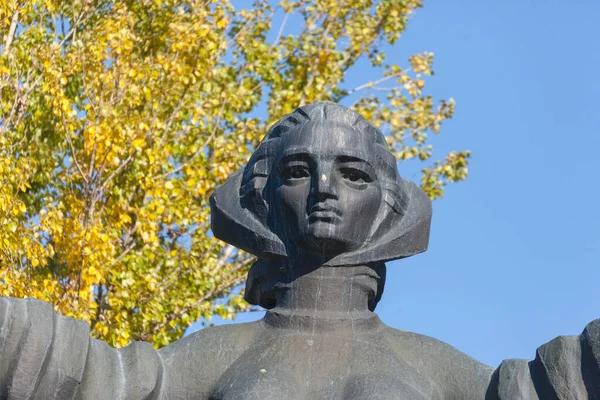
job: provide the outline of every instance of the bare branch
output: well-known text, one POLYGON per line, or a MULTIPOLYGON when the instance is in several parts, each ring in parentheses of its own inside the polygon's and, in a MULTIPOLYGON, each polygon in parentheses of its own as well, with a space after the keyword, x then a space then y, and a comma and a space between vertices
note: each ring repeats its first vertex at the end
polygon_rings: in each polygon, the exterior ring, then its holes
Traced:
POLYGON ((90 331, 94 331, 93 330, 96 324, 99 320, 103 308, 104 300, 104 285, 100 284, 96 287, 98 292, 95 301, 97 305, 97 307, 94 319, 91 321, 90 326, 90 331))
MULTIPOLYGON (((0 127, 0 133, 4 132, 8 127, 14 115, 12 110, 17 110, 17 122, 12 125, 18 124, 25 113, 24 112, 29 96, 42 80, 45 75, 40 74, 36 79, 29 87, 27 91, 19 98, 14 101, 18 108, 11 110, 11 114, 8 120, 9 122, 4 121, 0 127)), ((92 10, 86 17, 84 11, 78 17, 72 28, 59 44, 61 48, 75 33, 80 24, 84 24, 93 14, 92 10)), ((53 54, 49 61, 53 61, 54 57, 53 54)), ((15 90, 19 91, 18 82, 15 90)))
POLYGON ((133 250, 136 244, 137 243, 133 242, 129 244, 117 258, 112 261, 111 266, 116 264, 122 260, 131 250, 133 250))
POLYGON ((224 266, 227 261, 232 254, 235 249, 235 247, 231 245, 228 244, 222 254, 218 261, 215 269, 217 270, 224 266))
POLYGON ((127 158, 127 159, 122 162, 107 178, 101 185, 101 189, 104 189, 112 179, 114 179, 120 172, 122 170, 133 160, 133 158, 137 152, 136 150, 133 150, 127 158))
POLYGON ((88 185, 88 181, 87 177, 83 171, 77 159, 74 146, 67 126, 66 121, 64 114, 64 113, 61 109, 61 113, 63 128, 65 132, 65 136, 69 145, 71 149, 72 155, 73 160, 76 166, 76 167, 85 183, 88 185))
POLYGON ((113 147, 114 146, 112 142, 111 143, 104 155, 101 163, 99 169, 98 167, 95 179, 100 179, 103 173, 108 161, 108 157, 113 147))
POLYGON ((193 303, 183 308, 176 313, 170 313, 164 322, 156 324, 143 335, 142 334, 142 339, 146 340, 150 338, 151 335, 159 331, 166 326, 172 321, 180 317, 184 314, 200 305, 200 304, 232 287, 236 286, 244 281, 247 278, 243 275, 239 277, 237 277, 213 290, 206 293, 193 303))
POLYGON ((224 109, 227 103, 228 102, 224 101, 219 112, 218 119, 214 126, 210 136, 204 142, 191 157, 176 168, 174 170, 164 174, 157 176, 157 179, 163 178, 169 175, 174 174, 182 170, 194 160, 197 156, 203 152, 205 147, 214 139, 217 130, 220 124, 220 120, 221 120, 224 109))
MULTIPOLYGON (((169 273, 169 275, 172 279, 165 284, 159 286, 157 292, 150 296, 139 299, 137 303, 141 306, 148 303, 167 290, 176 282, 181 278, 180 273, 183 269, 186 266, 182 263, 176 270, 169 273)), ((214 240, 210 248, 201 255, 198 259, 203 260, 207 255, 211 253, 214 248, 215 248, 218 241, 214 240)), ((155 269, 156 274, 160 269, 161 265, 159 264, 155 269)), ((211 276, 211 273, 207 274, 211 276)), ((186 272, 190 272, 189 270, 186 272)), ((193 270, 193 268, 190 269, 193 270)))
POLYGON ((19 15, 19 11, 15 11, 15 12, 12 17, 11 22, 8 33, 3 46, 3 52, 4 54, 8 54, 11 45, 13 40, 18 22, 19 15))
POLYGON ((274 41, 273 44, 273 46, 277 45, 283 33, 283 31, 288 20, 290 14, 286 13, 284 18, 280 26, 277 36, 274 41))
MULTIPOLYGON (((252 17, 254 18, 245 20, 243 25, 238 31, 227 43, 225 47, 225 49, 229 49, 230 48, 232 43, 244 32, 251 22, 255 22, 256 21, 255 16, 252 17)), ((263 5, 260 1, 255 1, 253 5, 255 8, 259 7, 263 5)), ((274 9, 273 9, 269 17, 270 20, 273 16, 277 8, 276 8, 274 9)))
POLYGON ((372 89, 388 89, 386 88, 376 88, 375 86, 379 84, 402 75, 403 72, 399 72, 394 74, 386 76, 378 80, 369 82, 366 83, 356 87, 353 89, 348 91, 347 94, 348 95, 352 94, 358 91, 369 88, 372 89))
MULTIPOLYGON (((328 36, 330 28, 331 28, 331 24, 327 23, 330 16, 327 16, 323 22, 323 26, 326 26, 322 33, 322 37, 325 38, 328 36)), ((313 70, 304 88, 312 86, 314 80, 316 76, 315 70, 314 72, 313 70)), ((302 95, 300 99, 299 106, 303 105, 306 100, 306 95, 303 89, 302 95)), ((307 33, 310 30, 306 24, 304 29, 307 33)), ((323 46, 325 42, 324 40, 319 50, 324 50, 323 46)), ((313 65, 313 69, 316 64, 316 61, 313 65)), ((307 74, 309 73, 307 70, 307 74)))
MULTIPOLYGON (((90 159, 90 163, 88 171, 88 178, 92 181, 95 167, 95 160, 97 148, 97 140, 96 140, 98 124, 100 110, 99 109, 100 104, 97 104, 88 90, 87 77, 86 69, 85 66, 82 70, 82 88, 85 96, 88 100, 91 107, 94 113, 94 127, 95 129, 93 137, 93 147, 90 159)), ((82 53, 79 53, 79 59, 82 65, 85 65, 83 58, 81 57, 82 53)), ((98 176, 95 177, 98 179, 98 176)))

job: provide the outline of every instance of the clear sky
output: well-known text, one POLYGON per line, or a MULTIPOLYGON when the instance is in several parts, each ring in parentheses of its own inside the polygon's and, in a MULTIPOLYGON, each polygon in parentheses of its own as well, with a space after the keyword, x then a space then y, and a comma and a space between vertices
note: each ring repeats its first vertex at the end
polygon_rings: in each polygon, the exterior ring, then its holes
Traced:
MULTIPOLYGON (((433 336, 494 367, 506 358, 535 358, 535 348, 557 336, 579 334, 588 322, 600 317, 600 179, 598 173, 600 161, 600 24, 600 0, 425 0, 425 7, 416 12, 404 36, 389 53, 388 61, 406 66, 409 54, 425 51, 435 52, 435 76, 427 79, 428 91, 438 99, 453 97, 457 102, 457 112, 432 142, 437 147, 434 156, 442 157, 448 150, 473 150, 469 180, 449 186, 443 199, 435 201, 430 247, 424 255, 389 263, 385 293, 377 311, 384 322, 392 327, 433 336)), ((349 75, 348 88, 364 83, 365 77, 377 78, 365 63, 349 75)), ((406 179, 419 179, 413 167, 400 166, 400 172, 406 179)), ((259 319, 262 313, 239 314, 236 323, 259 319)))

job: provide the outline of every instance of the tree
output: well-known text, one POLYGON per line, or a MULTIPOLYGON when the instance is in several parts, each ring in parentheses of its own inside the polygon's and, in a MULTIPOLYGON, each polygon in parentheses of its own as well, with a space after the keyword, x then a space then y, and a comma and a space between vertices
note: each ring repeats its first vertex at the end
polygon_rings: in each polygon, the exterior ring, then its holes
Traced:
POLYGON ((466 178, 469 152, 455 152, 434 163, 428 133, 438 133, 442 122, 454 114, 453 100, 436 103, 424 91, 424 78, 432 74, 432 53, 411 56, 406 68, 385 64, 385 48, 397 42, 415 8, 421 7, 422 0, 283 0, 278 3, 257 0, 251 8, 235 10, 228 0, 71 0, 8 0, 0 5, 1 56, 0 61, 0 295, 19 297, 32 296, 53 303, 57 312, 89 322, 94 336, 120 347, 135 339, 149 340, 159 347, 179 338, 190 322, 216 314, 229 318, 246 307, 241 294, 233 290, 242 283, 253 258, 211 237, 208 200, 211 192, 246 161, 270 124, 302 104, 319 100, 354 101, 353 108, 384 129, 399 160, 424 160, 422 187, 432 198, 441 197, 446 183, 466 178), (361 59, 368 59, 380 77, 353 89, 344 87, 345 74, 361 59), (286 20, 299 17, 303 22, 300 33, 286 34, 286 20))

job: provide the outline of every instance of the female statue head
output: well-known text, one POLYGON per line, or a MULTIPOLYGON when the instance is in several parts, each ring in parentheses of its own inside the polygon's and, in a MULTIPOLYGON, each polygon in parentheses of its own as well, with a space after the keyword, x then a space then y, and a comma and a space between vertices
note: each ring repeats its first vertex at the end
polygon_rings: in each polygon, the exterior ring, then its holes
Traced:
POLYGON ((259 270, 261 275, 273 268, 264 266, 283 258, 290 260, 318 256, 326 266, 342 266, 375 264, 423 252, 427 246, 431 213, 430 201, 415 185, 402 179, 397 172, 396 162, 381 132, 359 114, 343 106, 328 101, 302 106, 272 126, 242 172, 238 172, 216 191, 211 200, 213 232, 219 238, 256 255, 263 264, 254 265, 249 277, 250 282, 259 270))

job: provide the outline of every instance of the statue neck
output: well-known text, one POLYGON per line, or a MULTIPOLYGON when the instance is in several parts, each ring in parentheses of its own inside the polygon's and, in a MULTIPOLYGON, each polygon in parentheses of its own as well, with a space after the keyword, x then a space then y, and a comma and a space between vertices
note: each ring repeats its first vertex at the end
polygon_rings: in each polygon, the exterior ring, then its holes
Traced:
POLYGON ((352 328, 361 321, 375 320, 379 321, 372 309, 377 292, 382 288, 381 282, 384 278, 385 266, 381 265, 375 268, 367 266, 330 267, 320 265, 316 266, 288 265, 280 268, 281 273, 279 281, 274 284, 271 294, 276 305, 267 312, 266 320, 274 325, 283 327, 291 322, 298 329, 298 320, 303 320, 314 329, 314 324, 319 324, 327 326, 338 326, 346 321, 352 321, 352 328), (378 290, 378 282, 381 287, 378 290))

